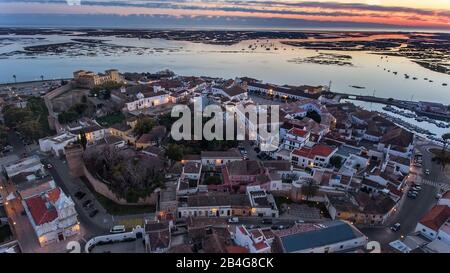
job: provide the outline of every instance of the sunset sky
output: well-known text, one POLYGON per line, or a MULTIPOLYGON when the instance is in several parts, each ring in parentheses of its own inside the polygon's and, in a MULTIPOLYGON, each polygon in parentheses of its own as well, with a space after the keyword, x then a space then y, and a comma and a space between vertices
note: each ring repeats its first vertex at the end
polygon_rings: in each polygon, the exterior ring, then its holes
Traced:
MULTIPOLYGON (((156 1, 148 0, 11 0, 0 0, 0 25, 54 25, 63 24, 101 26, 118 17, 117 22, 128 22, 150 27, 154 25, 161 26, 165 22, 170 25, 177 23, 201 27, 210 24, 234 25, 242 27, 282 27, 333 26, 365 27, 370 26, 387 26, 450 29, 450 0, 364 0, 330 1, 318 0, 310 1, 288 0, 163 0, 156 1)), ((114 22, 108 23, 114 25, 114 22)))

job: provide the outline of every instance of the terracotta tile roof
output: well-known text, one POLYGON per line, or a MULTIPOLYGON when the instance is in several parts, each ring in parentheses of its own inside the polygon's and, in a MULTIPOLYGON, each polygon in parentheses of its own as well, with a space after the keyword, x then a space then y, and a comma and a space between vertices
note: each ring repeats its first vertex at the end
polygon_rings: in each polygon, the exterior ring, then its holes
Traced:
POLYGON ((318 144, 311 148, 305 147, 304 147, 300 149, 295 149, 293 152, 294 155, 296 155, 309 158, 314 159, 315 156, 327 157, 331 155, 335 149, 333 147, 323 144, 318 144))
POLYGON ((60 188, 55 188, 53 189, 48 192, 47 193, 47 198, 50 202, 54 203, 60 198, 61 190, 60 188))
POLYGON ((409 146, 413 141, 414 134, 405 130, 406 129, 400 128, 396 128, 394 129, 389 131, 385 134, 384 134, 380 142, 388 145, 392 145, 396 146, 405 147, 409 146))
POLYGON ((420 223, 427 227, 436 231, 447 221, 450 216, 450 208, 446 205, 435 205, 434 207, 430 209, 420 221, 420 223))
POLYGON ((238 246, 226 246, 225 249, 227 253, 249 253, 248 249, 244 247, 238 246))
POLYGON ((49 203, 45 197, 46 196, 38 196, 27 199, 26 202, 27 206, 30 212, 34 222, 38 226, 52 221, 56 219, 57 219, 58 215, 55 207, 49 203))
POLYGON ((450 199, 450 190, 445 193, 444 194, 442 198, 445 199, 450 199))
POLYGON ((254 245, 255 249, 260 250, 268 247, 268 245, 263 241, 260 242, 255 244, 254 245))
POLYGON ((303 138, 307 136, 308 132, 308 131, 297 128, 293 128, 288 131, 288 133, 289 133, 296 136, 303 137, 303 138))
POLYGON ((143 134, 137 141, 136 143, 140 144, 144 144, 153 142, 152 140, 152 136, 149 134, 143 134))
POLYGON ((262 232, 260 230, 256 229, 257 230, 251 230, 250 233, 251 233, 253 238, 258 238, 263 236, 262 232))

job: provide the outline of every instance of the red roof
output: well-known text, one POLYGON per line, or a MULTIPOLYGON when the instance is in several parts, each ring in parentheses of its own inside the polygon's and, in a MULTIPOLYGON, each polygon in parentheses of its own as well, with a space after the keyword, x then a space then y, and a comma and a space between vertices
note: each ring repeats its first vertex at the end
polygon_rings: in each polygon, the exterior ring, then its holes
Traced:
POLYGON ((292 154, 299 156, 314 159, 315 156, 327 157, 331 155, 335 149, 333 147, 323 144, 317 144, 311 148, 305 147, 303 147, 299 149, 295 149, 292 154))
POLYGON ((288 133, 289 133, 296 136, 303 137, 304 139, 308 133, 308 131, 297 128, 293 128, 288 131, 288 133))
POLYGON ((56 219, 58 216, 57 212, 53 205, 47 204, 48 202, 45 196, 35 196, 37 197, 33 197, 26 200, 26 203, 33 219, 36 225, 42 225, 42 224, 50 222, 56 219))
POLYGON ((260 250, 266 248, 267 248, 267 244, 263 241, 260 242, 255 244, 254 245, 255 249, 260 250))
POLYGON ((61 189, 59 188, 55 188, 53 189, 48 192, 47 193, 47 198, 50 202, 55 203, 60 197, 61 189))
POLYGON ((258 230, 252 230, 250 231, 253 237, 254 238, 258 238, 263 236, 262 232, 258 230))
POLYGON ((247 248, 239 246, 226 246, 226 252, 229 253, 247 253, 249 252, 247 248))
POLYGON ((446 205, 435 205, 434 207, 430 209, 420 221, 420 223, 436 231, 445 223, 450 216, 450 208, 446 205))
POLYGON ((450 189, 449 191, 445 192, 442 197, 442 199, 450 199, 450 189))

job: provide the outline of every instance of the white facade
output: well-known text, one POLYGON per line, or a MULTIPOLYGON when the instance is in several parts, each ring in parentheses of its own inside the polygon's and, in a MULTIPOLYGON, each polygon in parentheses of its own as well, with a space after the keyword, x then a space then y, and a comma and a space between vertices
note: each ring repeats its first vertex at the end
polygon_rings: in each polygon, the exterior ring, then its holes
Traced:
POLYGON ((415 230, 415 232, 419 232, 425 237, 431 240, 432 240, 436 239, 437 235, 437 232, 434 230, 426 226, 419 222, 416 227, 415 230))
POLYGON ((250 253, 271 253, 271 248, 270 244, 266 238, 265 238, 263 233, 260 230, 248 231, 242 224, 241 226, 236 226, 235 235, 234 240, 237 245, 244 247, 248 249, 250 253))
POLYGON ((129 111, 135 111, 135 110, 148 108, 163 104, 169 103, 170 99, 168 94, 164 94, 148 97, 144 97, 143 93, 138 93, 137 96, 138 99, 134 101, 126 103, 126 109, 129 111))
MULTIPOLYGON (((80 226, 77 218, 77 214, 73 200, 69 197, 59 188, 60 193, 58 199, 53 201, 48 199, 48 193, 44 193, 43 199, 47 197, 46 206, 52 206, 56 211, 57 217, 51 221, 40 224, 35 222, 35 220, 31 212, 34 209, 29 207, 30 203, 26 201, 30 199, 22 201, 24 207, 30 222, 33 228, 41 246, 43 246, 63 240, 67 239, 69 237, 76 235, 80 232, 80 226)), ((51 191, 58 190, 57 187, 51 191)), ((42 198, 40 197, 30 197, 33 198, 42 198)))
POLYGON ((367 238, 363 236, 353 239, 336 243, 313 248, 306 249, 298 251, 292 252, 293 253, 327 253, 342 252, 347 250, 354 249, 360 247, 364 247, 367 243, 367 238))
POLYGON ((284 145, 285 149, 292 150, 296 148, 300 148, 304 146, 308 140, 310 135, 310 133, 306 131, 304 135, 295 134, 295 132, 300 132, 304 130, 296 129, 290 129, 286 134, 284 141, 284 145))
POLYGON ((69 132, 65 132, 56 136, 39 139, 39 143, 40 149, 43 152, 51 152, 55 154, 57 156, 61 156, 59 155, 64 154, 64 147, 65 147, 69 144, 74 142, 77 140, 77 136, 69 132))
POLYGON ((202 165, 205 166, 222 166, 234 161, 240 161, 243 159, 240 157, 236 157, 234 158, 202 158, 202 165))
POLYGON ((43 174, 44 173, 44 169, 43 165, 40 160, 39 156, 36 155, 21 159, 12 163, 8 165, 4 166, 5 171, 8 177, 10 178, 20 173, 25 172, 35 172, 39 170, 41 170, 43 174))

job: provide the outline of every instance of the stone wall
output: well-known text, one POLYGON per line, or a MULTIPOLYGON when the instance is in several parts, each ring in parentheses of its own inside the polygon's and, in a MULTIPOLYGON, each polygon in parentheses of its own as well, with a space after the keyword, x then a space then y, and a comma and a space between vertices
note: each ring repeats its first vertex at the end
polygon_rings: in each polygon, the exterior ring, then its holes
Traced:
POLYGON ((134 203, 130 203, 126 201, 126 200, 122 198, 118 198, 108 187, 106 184, 100 181, 93 176, 88 170, 84 164, 83 163, 83 168, 84 174, 87 179, 90 183, 96 192, 104 196, 114 202, 121 205, 155 205, 157 201, 157 195, 159 195, 155 192, 151 194, 152 195, 144 199, 140 198, 138 202, 134 203))

